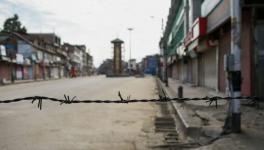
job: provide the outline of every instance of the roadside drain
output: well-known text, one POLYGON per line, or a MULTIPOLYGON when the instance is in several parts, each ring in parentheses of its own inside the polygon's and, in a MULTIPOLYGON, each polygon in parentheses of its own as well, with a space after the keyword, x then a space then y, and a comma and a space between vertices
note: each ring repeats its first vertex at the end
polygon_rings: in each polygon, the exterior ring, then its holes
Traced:
POLYGON ((176 132, 174 119, 171 117, 156 117, 155 120, 155 131, 158 132, 176 132))
POLYGON ((173 118, 171 113, 168 107, 168 104, 164 103, 158 103, 158 104, 160 108, 160 116, 158 116, 156 117, 154 122, 155 126, 155 132, 158 133, 162 133, 164 136, 164 141, 163 141, 165 145, 171 145, 179 143, 179 141, 178 137, 179 137, 178 133, 176 129, 176 124, 174 118, 173 118))
POLYGON ((168 117, 166 116, 164 117, 156 117, 155 120, 155 132, 159 133, 163 133, 164 137, 164 143, 167 144, 173 144, 178 143, 178 134, 176 130, 175 123, 174 119, 172 117, 168 117))

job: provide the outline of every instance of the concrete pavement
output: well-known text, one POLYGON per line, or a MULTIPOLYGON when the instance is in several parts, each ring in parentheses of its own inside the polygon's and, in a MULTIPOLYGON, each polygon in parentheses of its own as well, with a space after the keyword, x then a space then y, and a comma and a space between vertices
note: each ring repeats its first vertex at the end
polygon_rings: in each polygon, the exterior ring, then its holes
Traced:
MULTIPOLYGON (((202 146, 194 150, 222 150, 226 149, 233 150, 245 150, 249 149, 258 150, 262 150, 264 145, 264 131, 263 133, 264 126, 263 115, 264 117, 263 106, 259 109, 247 107, 241 107, 242 117, 242 134, 233 134, 222 136, 220 136, 225 119, 227 110, 227 103, 223 101, 220 104, 217 109, 213 106, 208 106, 208 104, 203 101, 189 101, 184 103, 172 102, 172 106, 174 107, 176 113, 179 118, 178 121, 181 122, 182 126, 181 130, 186 132, 187 136, 192 138, 191 141, 199 142, 202 146), (220 138, 213 142, 207 142, 217 137, 220 138)), ((160 86, 165 90, 169 97, 177 97, 177 90, 180 85, 184 88, 184 92, 183 96, 191 98, 194 97, 217 96, 225 96, 220 93, 217 93, 208 89, 203 88, 199 87, 192 87, 191 85, 183 84, 177 81, 178 80, 169 79, 169 87, 167 87, 161 82, 159 82, 160 86)))

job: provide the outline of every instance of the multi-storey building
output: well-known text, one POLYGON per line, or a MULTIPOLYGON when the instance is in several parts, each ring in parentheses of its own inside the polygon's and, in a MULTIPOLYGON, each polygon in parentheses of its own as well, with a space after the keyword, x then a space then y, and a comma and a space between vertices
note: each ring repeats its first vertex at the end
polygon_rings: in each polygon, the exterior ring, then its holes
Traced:
POLYGON ((3 84, 17 80, 39 80, 52 79, 64 77, 68 77, 70 72, 70 68, 74 67, 79 75, 86 75, 91 74, 93 67, 93 61, 92 56, 86 53, 86 49, 85 45, 73 45, 66 43, 63 45, 61 45, 61 40, 56 34, 52 33, 33 33, 23 34, 17 33, 1 32, 0 37, 0 84, 3 84))
POLYGON ((235 8, 240 10, 240 13, 237 19, 242 20, 238 22, 230 17, 232 16, 231 12, 235 9, 232 5, 232 0, 184 0, 180 1, 176 0, 172 0, 167 23, 164 35, 161 39, 160 43, 161 53, 163 56, 162 62, 164 67, 163 79, 166 80, 166 74, 170 77, 183 82, 187 82, 196 86, 200 86, 224 93, 229 91, 229 81, 227 77, 228 69, 233 66, 230 62, 231 50, 231 45, 236 42, 234 38, 232 39, 235 32, 232 32, 232 20, 233 24, 238 23, 241 29, 239 46, 241 50, 241 55, 239 64, 241 65, 241 76, 242 80, 241 85, 241 89, 242 95, 248 96, 253 95, 264 97, 262 91, 264 87, 263 72, 264 65, 263 60, 263 44, 262 44, 264 27, 263 22, 263 7, 264 2, 260 1, 240 0, 239 7, 235 8))
POLYGON ((44 48, 47 52, 51 52, 54 54, 48 53, 44 53, 43 57, 44 61, 44 77, 49 78, 58 78, 64 76, 65 67, 65 63, 67 59, 67 55, 66 52, 63 51, 61 45, 61 39, 56 34, 52 33, 29 33, 27 36, 33 43, 39 46, 44 48))
POLYGON ((2 51, 5 51, 5 56, 1 58, 9 58, 7 59, 2 59, 0 65, 4 67, 0 67, 1 72, 0 75, 2 80, 10 81, 26 79, 39 79, 56 78, 60 77, 58 65, 62 59, 62 55, 58 55, 58 52, 51 48, 49 48, 47 43, 39 37, 32 37, 31 34, 7 33, 1 33, 0 37, 2 37, 0 41, 2 46, 1 47, 2 51))
POLYGON ((73 69, 77 71, 79 72, 77 73, 79 73, 81 69, 82 59, 83 55, 82 57, 82 50, 73 45, 68 43, 64 43, 62 47, 67 51, 69 58, 69 62, 68 71, 69 71, 73 69))
POLYGON ((80 70, 80 72, 81 70, 80 75, 84 76, 88 75, 88 68, 87 57, 86 46, 84 45, 75 45, 77 48, 81 50, 81 52, 82 58, 81 56, 80 70))
POLYGON ((92 56, 88 53, 86 53, 86 57, 87 69, 87 75, 92 75, 94 72, 93 57, 94 56, 92 56))

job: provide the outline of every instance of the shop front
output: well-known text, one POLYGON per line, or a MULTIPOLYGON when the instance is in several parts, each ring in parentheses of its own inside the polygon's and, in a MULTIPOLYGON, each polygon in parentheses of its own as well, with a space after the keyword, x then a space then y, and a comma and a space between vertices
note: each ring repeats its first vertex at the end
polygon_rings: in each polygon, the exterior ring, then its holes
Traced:
POLYGON ((184 64, 186 64, 186 81, 196 86, 200 85, 201 86, 206 86, 205 81, 204 71, 205 66, 204 68, 205 63, 203 63, 203 57, 200 53, 198 57, 198 52, 197 50, 200 44, 201 40, 201 38, 205 36, 206 35, 207 23, 207 19, 205 18, 197 18, 193 24, 191 28, 184 41, 184 44, 186 48, 186 55, 185 59, 184 64))
POLYGON ((217 41, 213 40, 210 40, 210 38, 206 37, 202 39, 201 38, 199 44, 195 51, 196 51, 197 59, 196 58, 197 64, 196 62, 197 69, 196 67, 197 72, 197 76, 196 76, 198 80, 197 83, 200 86, 216 90, 218 89, 218 45, 217 41))
POLYGON ((11 63, 7 61, 0 60, 0 82, 10 81, 11 79, 11 63))
POLYGON ((55 65, 52 65, 51 68, 51 77, 52 79, 56 79, 59 78, 59 66, 55 65))

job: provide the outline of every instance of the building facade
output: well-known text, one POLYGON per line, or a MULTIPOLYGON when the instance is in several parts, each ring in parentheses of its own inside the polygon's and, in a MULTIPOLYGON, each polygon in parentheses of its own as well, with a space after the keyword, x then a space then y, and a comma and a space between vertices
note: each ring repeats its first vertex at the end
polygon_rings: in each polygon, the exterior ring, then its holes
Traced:
POLYGON ((30 34, 25 35, 17 33, 1 33, 1 40, 2 48, 4 47, 6 55, 1 58, 7 57, 6 61, 1 61, 1 65, 5 66, 0 68, 2 70, 0 75, 2 80, 8 81, 21 80, 26 80, 55 78, 59 78, 59 73, 58 69, 53 70, 59 66, 56 64, 60 62, 61 58, 56 52, 46 48, 42 46, 38 39, 30 37, 30 34))
POLYGON ((61 39, 56 34, 52 33, 29 33, 27 36, 31 42, 40 47, 44 49, 44 53, 43 54, 39 53, 37 54, 37 58, 41 58, 40 62, 41 60, 42 62, 40 67, 39 65, 39 70, 41 70, 42 78, 47 79, 51 78, 52 79, 61 78, 64 74, 64 66, 63 60, 64 62, 67 56, 65 52, 61 49, 61 39))
POLYGON ((76 76, 83 76, 92 75, 93 65, 93 58, 88 52, 87 54, 86 46, 84 45, 77 45, 66 43, 65 42, 62 46, 62 47, 67 53, 69 57, 69 62, 67 65, 67 69, 69 72, 69 76, 71 73, 72 72, 76 72, 76 76))
MULTIPOLYGON (((226 58, 231 54, 232 31, 231 4, 231 0, 184 0, 180 1, 172 0, 165 32, 160 42, 161 55, 164 55, 160 62, 164 65, 162 78, 165 79, 166 74, 169 77, 184 83, 189 83, 195 86, 199 86, 211 89, 223 93, 227 94, 229 90, 228 73, 227 71, 231 64, 229 64, 226 58)), ((264 83, 262 78, 264 65, 263 60, 263 47, 260 41, 263 40, 263 15, 262 11, 264 2, 257 1, 241 0, 241 33, 241 41, 240 45, 241 51, 241 75, 242 79, 241 88, 242 95, 247 96, 257 95, 258 96, 263 97, 263 92, 260 92, 263 88, 264 83), (253 82, 253 80, 257 80, 259 82, 253 82)))
POLYGON ((78 72, 81 75, 88 75, 88 72, 91 72, 92 65, 93 67, 92 56, 86 54, 86 47, 83 45, 74 45, 72 49, 61 45, 61 41, 59 37, 53 33, 33 33, 23 34, 17 33, 1 32, 0 35, 0 84, 4 84, 16 81, 17 80, 40 80, 55 79, 63 77, 68 77, 70 72, 70 67, 74 65, 78 68, 78 72))

